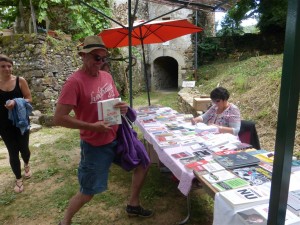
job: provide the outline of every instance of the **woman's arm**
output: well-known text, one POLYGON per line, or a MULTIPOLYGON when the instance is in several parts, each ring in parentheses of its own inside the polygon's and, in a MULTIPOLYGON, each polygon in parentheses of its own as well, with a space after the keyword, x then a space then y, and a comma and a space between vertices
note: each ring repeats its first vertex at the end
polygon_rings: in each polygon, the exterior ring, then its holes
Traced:
POLYGON ((27 82, 23 77, 19 77, 19 84, 20 88, 25 100, 30 103, 32 102, 32 98, 30 90, 27 82))

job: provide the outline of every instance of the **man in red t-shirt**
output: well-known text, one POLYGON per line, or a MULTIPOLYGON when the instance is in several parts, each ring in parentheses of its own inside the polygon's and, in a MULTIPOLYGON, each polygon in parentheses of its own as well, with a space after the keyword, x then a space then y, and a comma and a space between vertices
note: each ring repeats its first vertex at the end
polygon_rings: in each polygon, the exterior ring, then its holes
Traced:
MULTIPOLYGON (((71 224, 72 217, 78 212, 83 205, 91 200, 95 194, 103 192, 107 189, 107 184, 109 169, 115 158, 115 149, 117 145, 116 136, 118 125, 111 125, 106 122, 98 120, 97 103, 100 100, 104 100, 118 97, 119 95, 111 75, 104 71, 100 70, 107 58, 107 49, 99 36, 89 36, 85 38, 82 48, 78 52, 82 59, 83 63, 82 67, 72 74, 67 80, 62 89, 58 100, 54 117, 54 124, 80 130, 81 159, 78 169, 78 178, 80 186, 80 191, 72 197, 70 201, 64 217, 60 224, 65 225, 71 224), (72 110, 75 112, 75 118, 69 114, 72 110)), ((148 217, 152 216, 153 212, 140 207, 139 196, 142 185, 149 167, 144 167, 140 164, 134 171, 130 198, 126 210, 129 215, 148 217)), ((114 106, 120 109, 122 114, 126 114, 128 107, 127 103, 123 102, 119 102, 114 106)))

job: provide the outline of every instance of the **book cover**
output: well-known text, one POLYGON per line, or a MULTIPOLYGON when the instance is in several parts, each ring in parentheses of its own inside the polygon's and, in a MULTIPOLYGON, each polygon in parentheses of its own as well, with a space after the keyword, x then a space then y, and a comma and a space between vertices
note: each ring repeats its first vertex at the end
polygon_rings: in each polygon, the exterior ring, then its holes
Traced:
POLYGON ((225 170, 223 170, 219 171, 213 172, 203 175, 203 178, 209 182, 210 183, 215 183, 230 179, 235 178, 236 178, 236 175, 229 171, 225 170))
POLYGON ((269 164, 264 162, 260 162, 258 165, 262 168, 270 172, 271 174, 273 170, 273 166, 269 164))
POLYGON ((202 171, 206 171, 203 166, 204 165, 208 163, 209 162, 204 159, 200 158, 198 158, 200 159, 194 162, 191 162, 184 165, 185 167, 186 168, 190 170, 202 171))
POLYGON ((245 152, 239 152, 235 154, 222 155, 220 156, 214 156, 214 160, 221 164, 223 166, 227 169, 233 169, 241 167, 249 166, 253 165, 257 165, 260 161, 259 159, 253 156, 252 156, 245 152))
POLYGON ((262 225, 267 225, 267 219, 265 218, 254 209, 252 207, 251 209, 247 209, 242 211, 237 212, 237 215, 240 220, 242 224, 247 225, 251 225, 255 224, 262 225))
POLYGON ((254 156, 264 162, 268 163, 273 164, 274 158, 274 152, 266 152, 268 153, 255 154, 254 156))
POLYGON ((225 170, 225 168, 218 163, 212 160, 210 161, 206 164, 202 166, 207 170, 207 171, 212 173, 213 172, 219 171, 221 170, 225 170))
POLYGON ((197 156, 202 157, 210 156, 212 154, 207 150, 198 150, 200 151, 196 151, 192 153, 197 156))
MULTIPOLYGON (((296 215, 292 213, 288 208, 286 211, 285 223, 283 224, 288 225, 299 225, 300 223, 300 218, 296 215)), ((269 205, 267 204, 262 204, 253 207, 255 211, 256 211, 261 215, 267 220, 268 216, 269 205)))
MULTIPOLYGON (((268 214, 269 206, 268 204, 262 204, 258 205, 253 207, 254 208, 242 210, 238 212, 237 213, 238 218, 246 225, 254 225, 252 224, 266 225, 267 223, 268 214)), ((286 212, 285 225, 296 225, 300 224, 300 218, 287 209, 286 212)))
POLYGON ((287 204, 290 210, 294 213, 299 216, 300 214, 300 190, 295 190, 293 191, 289 191, 288 200, 287 204))
POLYGON ((114 108, 114 105, 121 101, 121 99, 119 98, 113 98, 115 99, 110 99, 99 101, 97 103, 98 114, 98 118, 99 120, 103 120, 110 123, 112 125, 118 124, 122 124, 120 108, 114 108))
POLYGON ((235 178, 230 179, 214 183, 212 186, 219 191, 223 191, 228 190, 235 189, 251 185, 247 181, 239 177, 235 177, 235 178))
POLYGON ((178 160, 184 165, 191 163, 192 163, 203 160, 203 158, 196 156, 189 156, 191 157, 182 158, 178 160))
POLYGON ((190 148, 194 151, 204 150, 209 151, 208 147, 204 144, 202 143, 197 143, 195 144, 190 146, 190 148))
POLYGON ((266 176, 269 172, 258 166, 252 166, 250 167, 245 167, 233 169, 232 172, 241 178, 249 182, 251 186, 252 185, 261 185, 268 182, 271 182, 270 178, 266 176), (263 174, 265 173, 266 175, 263 174))
POLYGON ((177 159, 183 158, 191 156, 191 153, 190 153, 186 151, 184 152, 182 152, 171 154, 171 156, 177 159))
POLYGON ((238 209, 242 207, 244 208, 266 203, 269 201, 270 191, 265 189, 260 186, 249 186, 241 188, 235 189, 220 192, 220 196, 230 204, 234 209, 238 209))

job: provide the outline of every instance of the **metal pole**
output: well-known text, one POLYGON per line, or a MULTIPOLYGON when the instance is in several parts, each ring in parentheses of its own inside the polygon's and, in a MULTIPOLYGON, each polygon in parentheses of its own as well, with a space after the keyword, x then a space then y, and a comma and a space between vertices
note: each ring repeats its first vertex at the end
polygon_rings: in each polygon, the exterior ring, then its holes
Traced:
MULTIPOLYGON (((195 53, 194 58, 195 58, 194 73, 195 73, 194 76, 195 81, 199 80, 198 79, 197 77, 198 61, 198 32, 196 32, 195 35, 195 50, 194 55, 195 53)), ((197 27, 198 25, 198 12, 196 9, 195 16, 195 23, 197 27)))
MULTIPOLYGON (((151 105, 150 100, 149 86, 148 81, 146 66, 145 52, 144 47, 143 39, 141 39, 141 43, 143 56, 144 68, 144 74, 146 86, 146 88, 148 99, 148 103, 149 107, 151 105)), ((142 32, 140 27, 140 33, 142 32)))
POLYGON ((289 188, 291 168, 291 164, 295 137, 295 133, 299 101, 300 81, 300 64, 298 63, 300 56, 300 0, 288 0, 288 9, 286 26, 284 54, 281 85, 279 106, 275 150, 271 190, 268 217, 268 225, 280 225, 285 224, 285 220, 288 194, 289 188))
POLYGON ((130 105, 131 109, 133 107, 132 84, 132 24, 131 19, 132 21, 131 14, 131 0, 128 0, 128 26, 129 24, 128 31, 128 42, 129 60, 129 72, 128 70, 129 76, 129 89, 130 105))

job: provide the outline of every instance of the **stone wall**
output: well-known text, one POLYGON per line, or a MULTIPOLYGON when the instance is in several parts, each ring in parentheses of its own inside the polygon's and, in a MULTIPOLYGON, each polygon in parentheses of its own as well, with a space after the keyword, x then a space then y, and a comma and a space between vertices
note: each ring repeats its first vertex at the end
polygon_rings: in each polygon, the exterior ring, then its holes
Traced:
POLYGON ((33 106, 35 110, 39 110, 44 113, 52 114, 54 109, 57 98, 63 84, 69 75, 80 66, 81 61, 77 54, 76 46, 73 42, 66 40, 58 40, 48 36, 40 34, 37 35, 33 34, 18 34, 10 36, 0 37, 0 54, 6 54, 14 60, 14 75, 23 77, 27 80, 33 96, 33 106))

